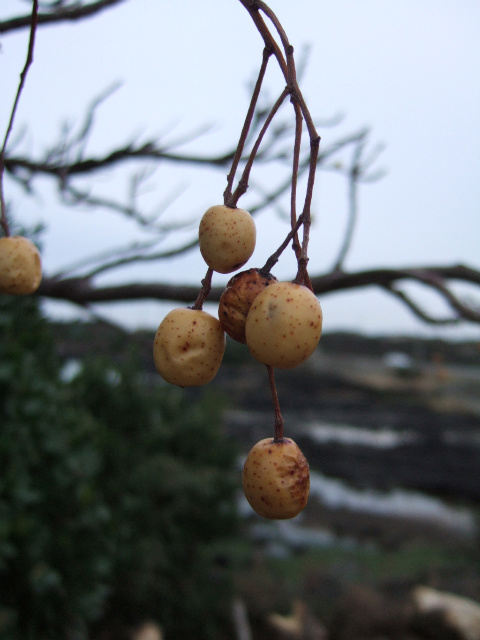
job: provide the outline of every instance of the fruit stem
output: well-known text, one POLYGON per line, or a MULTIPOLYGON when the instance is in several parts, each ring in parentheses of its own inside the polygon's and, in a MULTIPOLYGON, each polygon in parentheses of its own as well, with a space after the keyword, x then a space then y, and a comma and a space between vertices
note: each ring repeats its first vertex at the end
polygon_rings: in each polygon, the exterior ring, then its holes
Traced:
POLYGON ((276 386, 275 382, 274 369, 272 366, 267 366, 268 373, 275 415, 274 430, 274 442, 279 442, 283 441, 284 433, 284 422, 283 418, 281 414, 276 386))
POLYGON ((232 187, 235 176, 244 148, 253 119, 257 102, 265 75, 269 59, 273 52, 271 48, 265 47, 263 53, 262 63, 257 81, 253 93, 245 121, 232 163, 231 170, 227 177, 227 187, 224 193, 224 202, 226 206, 230 205, 232 198, 232 187))
POLYGON ((263 139, 274 117, 290 92, 288 87, 284 89, 267 116, 263 125, 253 146, 249 157, 246 163, 241 177, 233 194, 226 199, 227 206, 236 207, 238 201, 243 194, 245 194, 248 189, 248 183, 250 174, 254 161, 263 139))
POLYGON ((209 294, 211 290, 211 284, 213 272, 213 269, 209 267, 206 274, 204 279, 201 282, 202 286, 199 292, 196 300, 194 304, 191 308, 195 310, 203 310, 203 305, 209 294))
POLYGON ((303 239, 301 253, 297 259, 298 269, 295 281, 312 289, 311 283, 307 272, 309 236, 311 223, 311 215, 310 211, 312 199, 316 168, 317 166, 320 140, 320 136, 310 140, 310 158, 308 179, 303 211, 305 218, 303 229, 303 239))
POLYGON ((270 256, 265 264, 259 271, 263 275, 269 274, 269 273, 273 267, 278 261, 281 255, 292 239, 296 234, 299 228, 303 223, 305 218, 303 214, 299 216, 299 217, 295 224, 288 234, 285 239, 275 253, 270 256))

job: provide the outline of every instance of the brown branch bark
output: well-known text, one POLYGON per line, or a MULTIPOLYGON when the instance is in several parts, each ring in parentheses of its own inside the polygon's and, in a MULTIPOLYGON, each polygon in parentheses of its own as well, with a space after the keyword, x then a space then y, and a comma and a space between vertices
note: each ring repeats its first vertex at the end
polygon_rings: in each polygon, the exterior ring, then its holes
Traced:
POLYGON ((63 163, 43 161, 35 161, 25 157, 6 157, 5 162, 5 167, 14 177, 22 170, 32 175, 47 175, 64 180, 69 176, 89 174, 106 169, 126 161, 147 159, 166 160, 176 163, 187 164, 218 165, 223 166, 228 164, 232 157, 230 153, 224 156, 209 157, 168 153, 152 144, 148 143, 137 147, 128 145, 108 153, 101 157, 84 159, 80 161, 67 164, 63 163))
MULTIPOLYGON (((311 281, 314 292, 319 295, 365 287, 379 287, 397 295, 397 292, 392 290, 395 285, 401 282, 418 282, 432 288, 448 302, 454 313, 452 318, 441 320, 435 319, 417 307, 423 320, 430 323, 444 323, 461 320, 480 324, 480 310, 469 307, 455 295, 450 287, 455 282, 471 284, 480 287, 480 271, 465 265, 431 266, 415 268, 387 269, 375 269, 348 273, 342 272, 332 272, 312 277, 311 281)), ((145 300, 165 300, 182 303, 191 304, 196 300, 198 293, 198 285, 175 285, 164 283, 130 283, 104 287, 96 286, 93 280, 88 278, 51 278, 45 277, 37 293, 48 298, 65 300, 81 305, 122 301, 145 300)), ((218 286, 212 288, 209 294, 209 302, 218 302, 224 289, 218 286)), ((413 306, 407 305, 414 311, 413 306)))
MULTIPOLYGON (((98 0, 98 1, 83 5, 74 5, 76 6, 59 8, 51 12, 46 12, 38 14, 38 25, 45 25, 68 21, 75 21, 90 17, 104 10, 119 4, 126 0, 98 0)), ((0 34, 4 33, 8 33, 29 27, 31 20, 31 15, 25 15, 12 18, 4 21, 0 21, 0 34)))
POLYGON ((343 290, 375 285, 387 288, 397 282, 403 280, 424 281, 427 277, 439 279, 444 282, 451 280, 469 283, 480 286, 480 271, 462 264, 451 266, 432 266, 412 268, 384 268, 367 270, 356 272, 350 272, 336 271, 311 278, 315 293, 322 294, 343 290))

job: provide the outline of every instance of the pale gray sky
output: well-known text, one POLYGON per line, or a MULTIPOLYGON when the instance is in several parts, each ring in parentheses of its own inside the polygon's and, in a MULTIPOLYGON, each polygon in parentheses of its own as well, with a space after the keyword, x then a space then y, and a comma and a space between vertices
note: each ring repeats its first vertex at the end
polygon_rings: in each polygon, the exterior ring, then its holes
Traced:
MULTIPOLYGON (((480 3, 476 0, 410 0, 338 0, 334 3, 315 0, 270 0, 270 5, 282 22, 298 54, 304 44, 312 47, 302 87, 312 114, 321 121, 341 112, 345 118, 337 128, 318 128, 325 146, 341 135, 368 125, 372 130, 372 142, 387 145, 377 164, 389 172, 380 182, 360 188, 360 220, 346 266, 349 270, 383 266, 467 263, 480 269, 480 37, 480 3)), ((30 71, 13 134, 29 126, 21 147, 38 153, 54 139, 61 120, 80 121, 85 105, 114 81, 122 80, 122 87, 102 106, 90 150, 99 151, 128 140, 136 133, 149 137, 189 132, 206 123, 215 127, 198 141, 198 150, 222 151, 237 139, 248 103, 247 82, 253 78, 260 64, 262 43, 248 15, 237 0, 183 0, 175 3, 156 0, 131 0, 86 22, 38 30, 34 65, 30 71)), ((59 208, 50 183, 42 182, 41 198, 26 198, 10 181, 6 181, 6 198, 14 201, 17 218, 28 223, 45 219, 51 228, 45 238, 45 270, 52 271, 89 249, 101 248, 109 237, 115 245, 125 243, 133 229, 115 217, 59 208)), ((438 331, 423 325, 395 301, 374 290, 328 295, 322 301, 325 330, 349 329, 372 333, 419 332, 437 335, 438 331)), ((321 175, 318 180, 314 200, 316 222, 312 232, 310 264, 311 274, 327 269, 338 251, 345 223, 345 188, 338 178, 321 175)), ((178 187, 185 191, 171 206, 171 216, 200 216, 207 207, 221 201, 226 176, 209 177, 180 169, 159 171, 151 178, 151 202, 159 201, 178 187)), ((28 33, 3 36, 0 63, 2 89, 0 128, 3 132, 24 59, 28 33)), ((133 271, 131 278, 184 280, 196 284, 205 272, 197 252, 183 259, 133 271)), ((119 322, 159 325, 167 306, 157 303, 102 307, 102 312, 119 322)), ((286 226, 268 213, 257 220, 259 241, 250 266, 262 264, 286 233, 286 226)), ((2 0, 1 17, 24 11, 29 4, 18 0, 2 0)), ((274 99, 283 86, 272 66, 266 86, 274 99)), ((101 178, 106 192, 125 190, 125 183, 111 182, 107 174, 101 178)), ((291 259, 274 271, 281 278, 294 276, 291 259)), ((458 336, 458 331, 442 331, 443 335, 458 336)), ((248 208, 248 197, 239 204, 248 208)))

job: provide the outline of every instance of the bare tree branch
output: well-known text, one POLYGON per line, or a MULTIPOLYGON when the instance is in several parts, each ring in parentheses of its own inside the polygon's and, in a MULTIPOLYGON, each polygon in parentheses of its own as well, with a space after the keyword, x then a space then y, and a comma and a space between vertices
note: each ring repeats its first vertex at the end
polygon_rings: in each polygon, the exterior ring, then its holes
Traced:
POLYGON ((88 191, 80 191, 68 183, 62 190, 62 197, 65 203, 75 206, 80 205, 97 210, 103 209, 120 214, 133 221, 141 228, 145 228, 149 231, 164 236, 174 231, 185 230, 199 223, 196 218, 189 221, 185 220, 177 222, 169 220, 162 224, 158 221, 172 203, 180 194, 179 190, 167 195, 162 202, 158 204, 153 212, 148 214, 141 212, 137 202, 138 198, 137 189, 143 176, 133 176, 131 180, 130 196, 128 202, 119 201, 108 198, 93 195, 88 191), (138 182, 134 179, 138 177, 138 182))
POLYGON ((337 271, 342 269, 348 252, 351 246, 358 215, 358 184, 362 171, 361 158, 365 144, 365 138, 360 138, 354 147, 353 157, 348 172, 348 217, 346 230, 344 234, 342 245, 333 267, 333 271, 337 271))
MULTIPOLYGON (((21 183, 30 184, 31 180, 38 176, 46 176, 59 180, 62 184, 68 179, 109 169, 130 162, 147 160, 164 161, 176 164, 204 165, 214 168, 223 168, 229 165, 234 156, 234 149, 215 156, 176 153, 167 150, 175 147, 173 145, 161 146, 160 141, 153 140, 140 144, 128 143, 98 157, 78 158, 69 163, 68 156, 72 154, 69 146, 59 142, 42 157, 37 160, 19 155, 13 155, 5 157, 5 167, 9 174, 21 183)), ((346 147, 355 143, 365 134, 361 132, 352 134, 337 141, 319 155, 318 164, 322 169, 329 159, 346 147)), ((279 141, 279 128, 273 131, 272 139, 256 157, 257 163, 277 162, 284 156, 275 153, 273 145, 279 141)), ((277 198, 290 184, 290 175, 287 183, 270 195, 270 199, 277 198)), ((304 158, 300 165, 300 173, 308 168, 308 158, 304 158)), ((339 167, 333 169, 340 171, 339 167)))
MULTIPOLYGON (((310 284, 317 295, 366 287, 378 287, 396 298, 424 322, 436 324, 454 324, 462 321, 480 324, 480 309, 462 299, 453 289, 456 282, 480 287, 480 271, 464 265, 382 269, 347 272, 343 269, 352 241, 358 215, 358 184, 377 180, 383 173, 373 167, 381 148, 368 145, 370 132, 364 129, 338 139, 318 152, 319 138, 314 123, 298 85, 293 49, 282 26, 273 11, 261 0, 239 0, 250 15, 265 44, 264 54, 239 142, 235 147, 217 155, 192 153, 180 150, 198 134, 190 134, 169 143, 154 139, 117 145, 101 155, 88 155, 87 144, 94 131, 96 110, 117 86, 111 88, 91 102, 80 125, 76 127, 65 126, 58 140, 40 157, 35 158, 5 149, 5 171, 31 193, 33 181, 43 176, 57 181, 60 196, 65 203, 116 212, 134 221, 142 231, 148 230, 153 235, 149 240, 134 241, 122 247, 107 247, 100 255, 90 256, 50 277, 45 277, 37 295, 69 301, 80 306, 130 300, 167 300, 190 304, 204 295, 208 289, 209 300, 218 302, 223 290, 220 286, 211 288, 208 272, 199 295, 198 285, 128 282, 113 286, 99 286, 96 280, 98 275, 125 266, 147 261, 154 262, 184 253, 197 245, 197 235, 163 251, 158 247, 169 232, 178 229, 180 222, 158 219, 169 203, 164 201, 151 213, 142 212, 139 189, 143 178, 142 167, 165 163, 206 167, 216 170, 230 169, 224 197, 232 206, 247 189, 252 164, 275 167, 277 184, 253 188, 258 199, 249 210, 255 213, 272 204, 281 211, 285 194, 290 190, 290 232, 278 251, 293 241, 300 246, 295 234, 303 226, 303 249, 297 251, 298 279, 310 284), (306 271, 310 209, 316 169, 338 172, 346 178, 348 190, 348 213, 346 229, 334 267, 330 272, 308 278, 306 271), (123 200, 99 195, 91 179, 96 173, 123 168, 130 164, 134 167, 129 191, 123 200), (278 63, 286 83, 275 106, 262 104, 260 94, 268 63, 273 57, 278 63), (436 317, 405 291, 405 284, 419 283, 439 296, 449 307, 451 315, 436 317), (297 217, 297 185, 301 177, 307 181, 303 212, 297 217), (288 96, 294 106, 295 122, 279 115, 279 107, 288 96), (311 145, 306 151, 302 146, 301 124, 303 118, 311 145), (233 182, 241 164, 241 179, 234 190, 233 182), (340 162, 350 149, 351 162, 340 162), (90 179, 88 189, 81 180, 86 176, 90 179)), ((66 0, 44 3, 38 16, 38 25, 86 18, 125 0, 66 0)), ((0 22, 0 34, 31 26, 31 15, 0 22)), ((271 257, 273 265, 278 252, 271 257)))
MULTIPOLYGON (((68 21, 75 21, 90 17, 99 13, 99 12, 119 4, 126 0, 99 0, 86 4, 79 2, 74 2, 69 6, 56 6, 52 5, 52 10, 39 13, 38 18, 38 25, 45 25, 68 21)), ((0 22, 0 34, 4 34, 30 27, 31 19, 31 15, 25 15, 5 20, 0 22)))
POLYGON ((124 146, 99 157, 93 157, 68 164, 64 164, 45 161, 35 161, 25 157, 6 158, 5 165, 7 171, 15 177, 23 176, 46 175, 57 178, 62 181, 72 176, 90 174, 101 171, 130 160, 166 160, 173 163, 218 166, 226 167, 232 158, 232 153, 210 157, 191 154, 178 154, 170 153, 159 147, 156 142, 152 141, 136 146, 132 143, 124 146))
POLYGON ((449 280, 458 281, 480 286, 480 271, 465 265, 457 265, 453 266, 434 266, 411 268, 384 268, 347 273, 341 271, 329 273, 311 278, 316 293, 323 294, 335 291, 356 288, 373 285, 388 287, 399 280, 411 280, 425 282, 428 277, 446 282, 449 280))
POLYGON ((114 270, 118 267, 145 262, 152 262, 164 260, 179 256, 189 251, 198 245, 198 238, 179 246, 154 253, 147 253, 143 251, 146 249, 151 249, 154 244, 143 243, 143 248, 140 244, 135 247, 113 250, 109 252, 112 257, 109 261, 106 257, 98 266, 92 267, 93 259, 91 258, 86 260, 84 265, 90 268, 86 273, 82 274, 81 278, 90 279, 101 273, 114 270))
POLYGON ((417 318, 428 324, 439 325, 456 325, 462 322, 463 318, 459 316, 438 318, 433 316, 425 310, 420 307, 413 299, 404 292, 392 286, 386 289, 395 296, 412 311, 417 318))
MULTIPOLYGON (((467 305, 449 288, 455 281, 480 286, 480 271, 464 265, 453 266, 432 266, 413 268, 389 269, 376 269, 348 273, 337 271, 311 277, 311 282, 315 293, 323 296, 337 291, 371 287, 379 287, 400 298, 419 317, 427 323, 444 324, 451 324, 463 321, 480 324, 480 310, 467 305), (453 314, 451 318, 437 319, 422 310, 403 293, 394 288, 400 282, 419 282, 437 292, 451 307, 453 314)), ((198 292, 198 285, 174 285, 166 283, 131 283, 104 287, 96 286, 90 277, 81 278, 45 278, 38 291, 38 295, 56 299, 63 299, 82 306, 97 303, 105 303, 131 300, 162 300, 182 302, 188 304, 196 299, 198 292)), ((223 291, 223 287, 212 287, 208 300, 218 302, 223 291)))

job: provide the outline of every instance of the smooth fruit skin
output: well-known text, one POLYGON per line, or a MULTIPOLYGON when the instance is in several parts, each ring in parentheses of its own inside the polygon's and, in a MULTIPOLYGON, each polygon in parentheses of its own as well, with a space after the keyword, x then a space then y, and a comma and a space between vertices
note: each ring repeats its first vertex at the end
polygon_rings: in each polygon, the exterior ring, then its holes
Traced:
POLYGON ((323 316, 320 304, 312 291, 306 287, 292 282, 278 282, 265 289, 255 299, 248 314, 245 328, 247 345, 252 355, 263 364, 283 369, 293 368, 305 361, 314 351, 321 336, 323 316))
POLYGON ((217 272, 225 274, 238 270, 249 260, 255 248, 256 236, 256 229, 254 221, 249 212, 239 208, 233 208, 222 205, 216 205, 209 208, 202 217, 199 227, 199 246, 201 254, 207 265, 217 272))
POLYGON ((305 508, 309 497, 310 481, 308 462, 296 443, 292 439, 288 438, 275 442, 271 437, 260 441, 251 449, 244 464, 242 482, 245 495, 249 503, 256 513, 266 518, 275 519, 287 519, 295 517, 305 508))
POLYGON ((153 351, 155 366, 162 377, 169 383, 183 387, 204 385, 211 381, 215 376, 221 364, 225 348, 225 334, 218 319, 203 311, 186 308, 176 308, 168 313, 160 324, 154 340, 153 351))
POLYGON ((8 236, 0 239, 0 292, 3 293, 17 295, 28 295, 34 293, 39 287, 42 277, 42 271, 41 260, 39 252, 35 245, 27 238, 20 236, 8 236))
POLYGON ((262 275, 257 268, 253 268, 234 275, 227 284, 227 286, 220 299, 218 311, 218 317, 226 333, 232 338, 241 343, 246 343, 245 332, 246 319, 251 306, 258 294, 277 280, 272 274, 262 275))

